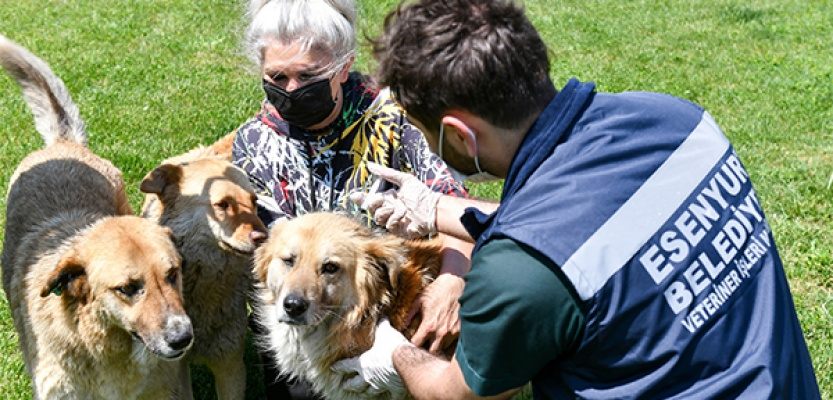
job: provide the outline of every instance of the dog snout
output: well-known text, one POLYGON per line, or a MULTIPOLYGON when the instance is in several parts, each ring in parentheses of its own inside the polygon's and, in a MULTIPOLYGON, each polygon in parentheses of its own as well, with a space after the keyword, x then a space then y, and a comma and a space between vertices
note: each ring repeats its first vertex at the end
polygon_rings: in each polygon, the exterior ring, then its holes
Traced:
POLYGON ((259 245, 263 243, 267 238, 268 236, 266 232, 260 230, 254 229, 249 233, 249 237, 255 245, 259 245))
POLYGON ((296 318, 300 316, 308 309, 309 303, 307 300, 300 296, 292 294, 285 296, 283 304, 284 309, 287 314, 291 317, 296 318))
POLYGON ((193 329, 189 318, 185 316, 175 316, 168 319, 166 328, 164 338, 169 347, 174 350, 181 350, 185 349, 191 345, 193 338, 193 329))

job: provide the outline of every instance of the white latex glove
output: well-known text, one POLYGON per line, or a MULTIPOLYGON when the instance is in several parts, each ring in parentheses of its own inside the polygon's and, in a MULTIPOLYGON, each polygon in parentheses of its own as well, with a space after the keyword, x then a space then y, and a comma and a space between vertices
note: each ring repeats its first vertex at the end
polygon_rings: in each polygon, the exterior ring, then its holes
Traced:
POLYGON ((349 198, 363 209, 370 211, 377 225, 386 226, 392 215, 397 214, 398 216, 391 221, 392 225, 403 218, 398 215, 403 215, 406 211, 406 207, 402 201, 396 197, 396 190, 392 189, 381 193, 371 193, 355 192, 350 194, 349 198))
POLYGON ((382 193, 369 194, 355 193, 350 196, 351 200, 373 213, 375 222, 386 227, 390 232, 406 238, 416 238, 436 234, 436 206, 442 194, 433 191, 415 176, 373 163, 368 163, 368 171, 398 186, 399 190, 395 192, 390 191, 382 193))
POLYGON ((344 374, 347 379, 342 382, 342 390, 374 396, 388 391, 396 399, 403 398, 406 393, 405 387, 393 364, 393 352, 400 346, 413 346, 402 334, 391 326, 388 320, 384 319, 379 324, 376 329, 373 346, 367 351, 357 357, 341 360, 332 365, 332 371, 344 374), (357 375, 348 377, 353 374, 357 375))

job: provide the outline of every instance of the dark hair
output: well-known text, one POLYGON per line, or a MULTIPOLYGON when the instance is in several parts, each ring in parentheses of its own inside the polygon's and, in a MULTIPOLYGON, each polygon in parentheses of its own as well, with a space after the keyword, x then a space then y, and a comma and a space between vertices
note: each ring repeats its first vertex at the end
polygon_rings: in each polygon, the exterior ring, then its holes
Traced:
POLYGON ((390 86, 396 98, 408 113, 431 129, 430 125, 438 123, 443 113, 454 108, 466 110, 499 127, 511 128, 543 110, 555 92, 548 75, 549 63, 546 46, 531 23, 524 14, 523 8, 510 0, 420 0, 413 3, 401 5, 386 17, 382 35, 373 42, 374 55, 379 64, 378 75, 380 84, 390 86))

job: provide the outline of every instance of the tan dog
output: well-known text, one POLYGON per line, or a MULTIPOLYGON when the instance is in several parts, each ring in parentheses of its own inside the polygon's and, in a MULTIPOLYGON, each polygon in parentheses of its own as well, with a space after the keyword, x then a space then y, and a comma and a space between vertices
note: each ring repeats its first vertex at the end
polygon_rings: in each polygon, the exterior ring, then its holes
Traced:
MULTIPOLYGON (((175 243, 183 259, 183 276, 186 311, 193 321, 195 334, 195 344, 184 362, 184 370, 187 374, 187 362, 205 363, 214 374, 218 399, 244 399, 246 381, 244 357, 247 322, 247 302, 251 289, 251 255, 257 245, 266 238, 266 229, 256 214, 255 195, 245 173, 226 161, 226 156, 215 151, 215 147, 201 148, 168 160, 147 175, 141 184, 141 191, 148 193, 142 215, 172 229, 175 243)), ((218 142, 228 141, 232 134, 218 142)))
POLYGON ((40 59, 0 35, 0 63, 19 83, 47 146, 27 156, 14 172, 8 192, 5 237, 2 259, 3 285, 11 307, 27 369, 32 378, 34 398, 89 399, 159 399, 179 396, 175 360, 182 357, 193 341, 191 322, 183 309, 179 257, 170 238, 170 231, 143 219, 131 216, 120 171, 109 162, 97 156, 85 147, 87 136, 78 112, 64 85, 40 59))
POLYGON ((284 373, 309 380, 316 391, 331 399, 353 399, 356 395, 340 390, 342 376, 329 370, 333 363, 341 358, 357 356, 371 347, 375 328, 380 318, 388 317, 392 326, 411 337, 420 321, 414 320, 409 328, 405 326, 408 313, 415 299, 438 273, 441 262, 439 241, 406 241, 390 234, 372 231, 350 217, 329 213, 312 213, 284 222, 278 222, 272 229, 269 240, 255 252, 255 273, 259 282, 261 302, 257 308, 258 318, 268 332, 264 345, 275 354, 279 369, 284 373))

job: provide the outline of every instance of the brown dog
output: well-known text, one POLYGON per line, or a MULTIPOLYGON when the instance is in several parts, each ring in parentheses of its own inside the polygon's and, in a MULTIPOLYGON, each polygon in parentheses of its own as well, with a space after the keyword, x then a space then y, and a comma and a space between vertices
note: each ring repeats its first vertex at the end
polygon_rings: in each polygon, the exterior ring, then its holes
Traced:
POLYGON ((5 235, 2 258, 3 286, 9 301, 27 369, 32 378, 34 398, 138 398, 159 399, 179 396, 176 360, 182 357, 192 342, 192 327, 183 307, 179 257, 170 238, 170 231, 143 219, 131 216, 120 171, 85 147, 87 136, 78 112, 61 80, 37 57, 0 36, 0 64, 19 82, 47 146, 27 156, 14 172, 8 193, 5 235))
POLYGON ((260 322, 269 331, 263 345, 274 352, 280 371, 295 377, 302 377, 311 383, 316 391, 328 398, 339 399, 353 399, 355 395, 340 390, 341 375, 331 372, 330 367, 337 360, 358 355, 371 347, 375 328, 380 318, 387 317, 393 326, 411 337, 420 321, 413 321, 410 327, 405 326, 408 313, 415 299, 437 274, 441 264, 441 243, 437 241, 406 241, 387 233, 375 232, 346 216, 330 213, 312 213, 284 222, 278 222, 271 230, 269 240, 255 252, 255 269, 261 300, 257 312, 260 322))
MULTIPOLYGON (((141 184, 141 191, 147 194, 142 215, 170 228, 179 252, 183 259, 183 280, 186 310, 193 322, 195 334, 195 344, 183 363, 183 375, 187 377, 187 362, 205 363, 214 374, 218 399, 244 399, 246 381, 244 357, 247 322, 247 302, 251 288, 251 255, 257 245, 266 238, 266 229, 256 214, 256 197, 245 173, 230 164, 222 153, 215 150, 215 146, 196 149, 188 153, 165 161, 145 177, 141 184)), ((217 142, 229 141, 233 134, 217 142)), ((190 387, 189 378, 185 383, 190 387)))

